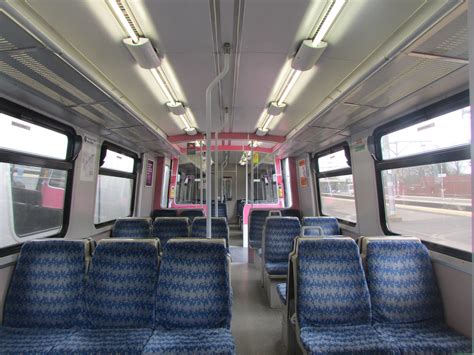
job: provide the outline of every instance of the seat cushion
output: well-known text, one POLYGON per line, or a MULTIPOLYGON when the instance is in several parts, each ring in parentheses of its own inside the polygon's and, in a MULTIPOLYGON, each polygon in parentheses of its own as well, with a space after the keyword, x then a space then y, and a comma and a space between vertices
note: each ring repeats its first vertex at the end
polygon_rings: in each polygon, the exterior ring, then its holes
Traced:
POLYGON ((303 217, 303 226, 316 226, 321 228, 325 236, 333 236, 341 234, 337 219, 333 217, 303 217))
POLYGON ((287 275, 288 267, 288 262, 266 262, 265 265, 265 270, 271 275, 287 275))
POLYGON ((114 238, 150 238, 150 223, 149 219, 145 218, 134 218, 125 218, 117 219, 114 225, 111 233, 114 238))
POLYGON ((145 347, 144 353, 177 354, 235 354, 235 348, 234 341, 230 330, 223 328, 215 329, 197 329, 175 330, 171 331, 162 329, 158 329, 154 331, 152 336, 145 347))
POLYGON ((396 343, 402 353, 470 353, 472 348, 471 341, 462 335, 457 333, 446 325, 439 322, 425 321, 423 322, 401 324, 380 324, 376 323, 374 326, 376 330, 385 341, 396 343))
POLYGON ((281 283, 277 284, 277 292, 279 296, 279 297, 283 304, 286 304, 286 283, 281 283))
POLYGON ((54 347, 51 353, 64 354, 74 353, 101 354, 107 353, 112 354, 141 354, 146 344, 152 333, 152 329, 105 329, 81 330, 71 335, 54 347))
POLYGON ((21 353, 26 354, 30 354, 47 353, 52 350, 54 346, 64 340, 69 336, 74 333, 74 330, 59 329, 25 328, 20 328, 0 327, 0 353, 5 354, 17 354, 21 353))
POLYGON ((349 326, 344 326, 305 327, 300 330, 300 338, 303 345, 309 354, 341 354, 345 353, 356 354, 378 354, 382 353, 387 354, 394 354, 398 353, 397 347, 389 342, 384 342, 372 326, 368 325, 363 325, 349 326))

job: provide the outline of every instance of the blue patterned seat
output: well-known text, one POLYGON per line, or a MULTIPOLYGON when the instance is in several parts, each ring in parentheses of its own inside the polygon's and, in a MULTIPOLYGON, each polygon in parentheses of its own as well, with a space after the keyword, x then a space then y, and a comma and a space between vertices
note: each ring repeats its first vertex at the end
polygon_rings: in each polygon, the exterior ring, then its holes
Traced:
POLYGON ((296 288, 297 292, 296 303, 297 320, 300 340, 305 349, 311 354, 338 353, 384 353, 397 352, 397 348, 390 343, 383 342, 371 325, 371 311, 369 294, 357 245, 352 239, 331 239, 301 238, 297 240, 296 253, 296 288))
POLYGON ((443 307, 440 294, 428 251, 424 245, 418 241, 410 240, 374 240, 367 244, 367 275, 374 313, 375 327, 384 339, 396 342, 402 353, 415 351, 420 352, 471 352, 471 342, 466 338, 456 333, 444 324, 443 307))
POLYGON ((294 239, 300 235, 300 223, 297 217, 268 217, 266 220, 263 235, 264 233, 263 257, 265 268, 269 275, 284 275, 286 276, 288 268, 288 257, 293 248, 294 239))
MULTIPOLYGON (((224 239, 226 243, 227 251, 229 246, 229 229, 226 218, 221 217, 211 217, 211 235, 212 239, 224 239)), ((197 217, 193 222, 191 229, 191 238, 206 238, 206 217, 197 217)))
POLYGON ((171 209, 157 209, 152 211, 151 216, 152 220, 153 220, 158 217, 177 217, 177 210, 171 209))
POLYGON ((249 228, 249 244, 251 248, 260 249, 262 246, 263 230, 266 218, 268 217, 269 211, 267 210, 253 210, 250 215, 249 228))
POLYGON ((111 235, 114 238, 150 238, 150 220, 147 218, 121 218, 117 219, 113 227, 111 235))
POLYGON ((203 211, 200 209, 191 209, 189 210, 185 210, 180 213, 180 217, 188 217, 191 222, 197 217, 203 217, 204 215, 203 211))
POLYGON ((282 209, 281 211, 281 215, 285 217, 296 217, 299 219, 301 218, 301 214, 299 210, 295 209, 282 209))
POLYGON ((152 237, 159 238, 162 248, 171 238, 187 238, 189 233, 189 219, 186 217, 157 217, 153 223, 152 230, 152 237))
POLYGON ((157 289, 156 304, 156 329, 145 348, 144 353, 178 353, 207 354, 233 354, 235 350, 233 339, 230 333, 231 307, 231 294, 229 276, 229 260, 224 243, 217 240, 171 240, 164 248, 157 289))
POLYGON ((321 228, 325 236, 333 236, 341 234, 337 219, 333 217, 304 217, 302 221, 302 226, 313 226, 321 228))
POLYGON ((212 205, 211 215, 212 217, 223 217, 227 219, 227 207, 226 203, 223 203, 219 202, 218 205, 218 215, 216 216, 215 213, 215 209, 214 202, 212 205))
POLYGON ((58 343, 74 332, 81 324, 80 314, 84 288, 83 284, 86 267, 86 256, 89 252, 89 241, 85 240, 66 241, 49 239, 30 241, 25 243, 22 248, 10 284, 10 288, 5 301, 4 326, 0 327, 0 350, 1 354, 36 353, 47 353, 58 343))
POLYGON ((285 304, 286 304, 286 292, 287 288, 286 283, 280 283, 278 284, 277 285, 277 292, 282 303, 285 304))

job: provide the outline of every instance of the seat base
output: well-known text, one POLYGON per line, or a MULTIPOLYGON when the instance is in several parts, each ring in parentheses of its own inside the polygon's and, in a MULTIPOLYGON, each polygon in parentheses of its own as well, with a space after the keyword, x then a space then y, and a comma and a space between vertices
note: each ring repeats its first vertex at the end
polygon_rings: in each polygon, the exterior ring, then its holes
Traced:
POLYGON ((427 322, 421 322, 401 324, 374 324, 376 330, 384 340, 393 342, 398 346, 402 354, 407 353, 470 353, 472 350, 472 345, 470 340, 462 335, 457 333, 441 322, 425 321, 427 322))
POLYGON ((234 341, 230 330, 222 327, 217 329, 193 329, 171 330, 158 329, 154 331, 144 350, 145 354, 224 354, 235 354, 235 348, 234 341))
POLYGON ((263 284, 264 288, 267 298, 269 304, 271 308, 282 308, 284 305, 281 300, 278 294, 277 287, 278 284, 284 282, 286 279, 286 275, 270 275, 265 271, 263 274, 263 284))

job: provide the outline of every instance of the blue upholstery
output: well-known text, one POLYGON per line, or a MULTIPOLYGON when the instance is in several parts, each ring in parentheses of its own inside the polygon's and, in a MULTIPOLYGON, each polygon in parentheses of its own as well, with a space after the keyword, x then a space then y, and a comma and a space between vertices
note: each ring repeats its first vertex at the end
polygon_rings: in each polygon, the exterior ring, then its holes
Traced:
POLYGON ((323 234, 327 236, 331 236, 340 235, 340 230, 337 219, 333 217, 304 217, 302 221, 302 226, 317 226, 322 228, 323 234))
POLYGON ((179 238, 188 237, 189 231, 189 221, 187 217, 157 217, 153 223, 152 232, 152 237, 159 238, 162 249, 169 239, 175 238, 179 238))
POLYGON ((329 326, 307 327, 301 329, 300 338, 303 345, 311 355, 322 354, 398 354, 398 350, 395 344, 382 341, 376 332, 370 324, 363 324, 361 325, 347 325, 329 326))
POLYGON ((299 210, 295 209, 282 209, 281 211, 281 215, 285 217, 296 217, 300 219, 301 218, 301 214, 299 210))
POLYGON ((159 329, 154 332, 144 350, 144 353, 175 354, 200 354, 204 355, 211 354, 228 354, 230 355, 235 353, 235 347, 232 335, 229 329, 225 328, 219 328, 215 329, 193 329, 171 330, 159 329))
POLYGON ((157 209, 152 212, 151 215, 152 220, 153 220, 158 217, 177 217, 177 210, 171 209, 157 209))
POLYGON ((269 210, 253 210, 250 215, 249 228, 249 243, 250 247, 258 249, 262 247, 263 230, 265 223, 265 221, 268 216, 269 210))
POLYGON ((324 233, 321 227, 311 226, 302 226, 302 236, 307 237, 324 237, 324 233))
POLYGON ((294 239, 300 235, 300 223, 297 217, 268 217, 266 220, 264 230, 264 246, 263 250, 265 267, 266 271, 271 275, 286 275, 288 266, 288 257, 293 248, 294 239))
POLYGON ((75 332, 74 330, 46 328, 18 328, 0 327, 0 354, 45 354, 51 351, 55 345, 59 343, 75 332))
POLYGON ((85 329, 77 332, 68 337, 55 346, 53 350, 50 354, 141 354, 146 344, 152 333, 152 329, 99 329, 89 330, 85 329))
POLYGON ((81 302, 84 289, 83 285, 86 266, 85 255, 87 242, 82 240, 71 241, 61 240, 38 240, 26 242, 22 247, 13 276, 10 283, 10 288, 5 302, 4 325, 8 327, 53 328, 72 328, 80 325, 81 302))
POLYGON ((277 285, 277 292, 279 297, 283 304, 286 304, 286 289, 287 291, 286 283, 280 283, 278 284, 277 285))
POLYGON ((218 216, 215 216, 215 209, 214 202, 212 205, 211 216, 214 217, 222 217, 227 218, 227 207, 226 203, 223 203, 219 202, 218 205, 218 216))
MULTIPOLYGON (((211 237, 214 239, 225 239, 227 249, 229 244, 229 230, 226 218, 218 217, 211 217, 211 237)), ((206 238, 206 217, 197 217, 193 222, 191 229, 191 238, 206 238)))
POLYGON ((375 329, 385 341, 395 343, 402 353, 466 353, 470 353, 472 349, 471 341, 467 338, 457 333, 441 322, 426 321, 402 324, 375 324, 375 329))
POLYGON ((371 320, 370 298, 357 246, 352 239, 327 239, 311 238, 309 239, 300 239, 297 248, 298 263, 297 268, 297 314, 300 328, 315 326, 338 325, 353 325, 370 324, 371 320))
POLYGON ((88 277, 85 293, 85 316, 88 328, 152 328, 154 321, 154 295, 158 274, 158 250, 155 245, 139 242, 114 241, 114 242, 99 243, 94 253, 88 277))
POLYGON ((194 328, 230 328, 231 310, 231 297, 229 279, 227 251, 224 245, 211 240, 180 241, 176 240, 168 242, 164 247, 157 290, 156 305, 156 324, 169 330, 173 329, 194 328))
POLYGON ((189 210, 185 210, 180 213, 180 217, 188 217, 191 222, 197 217, 203 217, 204 215, 203 211, 200 209, 191 209, 189 210))
POLYGON ((117 219, 113 227, 111 235, 115 238, 150 238, 150 223, 149 219, 145 218, 124 218, 122 219, 117 219))
POLYGON ((443 307, 436 279, 433 272, 429 254, 425 246, 416 240, 388 240, 384 241, 372 241, 367 244, 367 276, 371 297, 374 321, 389 323, 403 323, 434 319, 443 319, 443 307))

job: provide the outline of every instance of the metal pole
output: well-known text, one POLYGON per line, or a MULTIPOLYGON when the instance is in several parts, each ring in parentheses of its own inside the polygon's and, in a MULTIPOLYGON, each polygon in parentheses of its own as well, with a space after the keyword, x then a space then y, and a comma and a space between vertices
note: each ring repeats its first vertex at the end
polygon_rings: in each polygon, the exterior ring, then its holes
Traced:
POLYGON ((253 205, 254 201, 254 170, 253 153, 253 144, 251 144, 251 154, 250 158, 251 162, 251 176, 250 181, 251 179, 251 186, 250 184, 251 189, 250 198, 251 198, 251 202, 253 205))
POLYGON ((201 144, 201 150, 199 154, 200 154, 200 200, 201 208, 203 205, 203 190, 204 186, 203 181, 203 167, 202 160, 203 162, 202 149, 202 141, 201 144))
POLYGON ((218 147, 218 132, 216 128, 215 137, 215 155, 214 153, 215 158, 214 167, 215 165, 214 174, 215 172, 214 179, 215 177, 214 182, 215 183, 214 190, 214 195, 215 193, 214 199, 214 203, 215 217, 218 217, 218 207, 219 181, 219 168, 218 147))
POLYGON ((207 129, 206 138, 206 204, 207 208, 206 225, 206 237, 211 239, 211 207, 212 209, 211 200, 212 198, 211 189, 211 139, 212 123, 211 100, 211 96, 213 87, 226 75, 229 70, 230 49, 230 45, 226 43, 224 46, 224 66, 223 70, 209 85, 206 90, 206 125, 207 129))
POLYGON ((245 166, 245 180, 246 184, 245 195, 246 204, 248 204, 249 200, 249 193, 248 189, 249 185, 248 176, 248 161, 246 161, 245 166))

